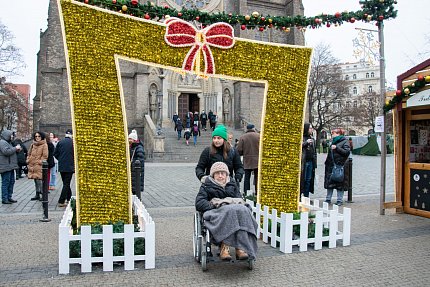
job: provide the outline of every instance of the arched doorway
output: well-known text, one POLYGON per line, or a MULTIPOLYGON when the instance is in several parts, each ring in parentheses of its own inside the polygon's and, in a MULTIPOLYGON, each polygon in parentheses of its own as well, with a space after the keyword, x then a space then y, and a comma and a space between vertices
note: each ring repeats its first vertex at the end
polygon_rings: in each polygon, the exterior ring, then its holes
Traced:
POLYGON ((185 93, 181 93, 178 99, 178 114, 181 119, 185 119, 186 114, 191 111, 192 113, 197 112, 195 111, 200 112, 200 107, 199 98, 197 94, 185 93))

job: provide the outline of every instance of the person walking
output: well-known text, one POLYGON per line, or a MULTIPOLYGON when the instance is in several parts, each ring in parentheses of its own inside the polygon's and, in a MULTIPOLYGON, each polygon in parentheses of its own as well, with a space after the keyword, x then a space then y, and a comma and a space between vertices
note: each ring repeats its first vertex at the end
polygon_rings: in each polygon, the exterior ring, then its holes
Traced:
POLYGON ((194 143, 194 146, 196 146, 197 142, 197 137, 200 136, 200 128, 199 130, 198 124, 194 124, 192 130, 193 139, 194 143))
POLYGON ((202 110, 202 113, 200 115, 200 119, 202 130, 206 131, 208 129, 206 128, 207 124, 208 116, 204 110, 202 110))
POLYGON ((45 133, 38 131, 33 134, 33 142, 30 147, 28 153, 27 159, 28 173, 28 179, 34 179, 35 187, 35 196, 30 199, 32 200, 42 200, 41 196, 42 194, 42 181, 43 177, 42 168, 42 164, 43 160, 47 160, 49 155, 48 145, 47 145, 45 133))
POLYGON ((317 166, 317 157, 315 139, 312 137, 313 133, 313 126, 309 123, 305 123, 304 128, 302 144, 301 171, 300 186, 300 194, 308 198, 310 193, 314 193, 314 188, 315 170, 317 166))
MULTIPOLYGON (((55 190, 56 185, 56 181, 58 169, 58 163, 57 158, 56 160, 54 156, 54 165, 50 170, 49 191, 50 190, 55 190)), ((58 142, 58 139, 54 133, 50 133, 49 135, 49 139, 50 141, 54 146, 54 151, 55 153, 55 149, 58 142)))
POLYGON ((23 177, 24 169, 27 165, 26 160, 28 152, 27 148, 25 146, 22 141, 23 140, 16 138, 13 142, 13 146, 18 146, 18 144, 21 148, 21 150, 17 151, 17 157, 18 167, 16 170, 16 180, 18 180, 23 177))
POLYGON ((172 118, 172 119, 174 126, 174 131, 176 131, 176 125, 178 117, 178 115, 176 111, 175 113, 172 118))
POLYGON ((178 137, 178 140, 180 140, 182 136, 182 133, 183 125, 182 121, 179 117, 176 122, 176 129, 178 137))
POLYGON ((256 132, 254 124, 247 124, 247 130, 245 134, 240 137, 237 147, 237 151, 239 155, 243 156, 243 163, 245 171, 244 186, 244 193, 246 194, 247 191, 250 190, 250 183, 251 173, 254 173, 254 181, 255 195, 257 195, 258 171, 259 152, 260 134, 256 132))
POLYGON ((190 129, 187 128, 186 130, 185 128, 184 137, 186 141, 186 145, 188 146, 189 144, 189 140, 191 136, 191 134, 190 129))
MULTIPOLYGON (((48 175, 47 177, 49 190, 52 190, 51 185, 51 171, 55 166, 55 160, 54 156, 55 148, 54 144, 52 143, 50 137, 46 137, 46 142, 48 146, 48 157, 47 161, 48 165, 48 175)), ((55 189, 55 184, 54 187, 55 189)))
POLYGON ((72 135, 72 130, 68 129, 65 134, 65 138, 58 142, 57 146, 54 153, 54 157, 58 160, 58 166, 61 177, 62 178, 63 186, 60 197, 58 201, 58 207, 66 207, 71 198, 72 194, 71 188, 70 186, 73 175, 75 171, 74 156, 74 149, 72 135))
POLYGON ((350 168, 345 163, 349 156, 350 152, 350 147, 347 139, 344 135, 344 131, 339 128, 335 128, 332 132, 332 142, 329 148, 325 164, 324 188, 327 189, 327 194, 325 202, 331 203, 332 193, 333 195, 333 189, 337 189, 337 205, 343 205, 343 199, 344 191, 348 189, 349 185, 348 186, 349 179, 348 175, 349 173, 347 169, 350 168), (331 182, 330 177, 335 163, 344 166, 344 180, 341 182, 331 182))
POLYGON ((203 150, 201 154, 195 170, 196 175, 199 180, 204 183, 207 176, 209 176, 212 165, 216 162, 223 162, 227 165, 229 170, 229 174, 234 178, 237 183, 241 182, 244 172, 242 162, 238 153, 232 151, 230 144, 227 142, 228 136, 227 128, 223 125, 218 125, 215 129, 212 134, 212 141, 211 145, 203 150))
POLYGON ((133 194, 136 194, 136 191, 140 191, 141 196, 144 190, 144 175, 145 155, 144 148, 142 143, 139 139, 138 136, 137 131, 133 129, 131 133, 130 133, 128 137, 130 152, 130 161, 132 165, 137 160, 139 160, 141 166, 140 181, 140 187, 136 187, 137 180, 136 176, 134 172, 133 171, 131 175, 132 183, 132 190, 133 194))
POLYGON ((2 191, 2 204, 10 204, 18 202, 12 198, 13 190, 15 182, 15 171, 18 167, 17 157, 17 153, 23 149, 19 143, 15 146, 12 145, 13 136, 13 132, 9 130, 3 130, 0 135, 0 170, 2 185, 1 183, 2 191))

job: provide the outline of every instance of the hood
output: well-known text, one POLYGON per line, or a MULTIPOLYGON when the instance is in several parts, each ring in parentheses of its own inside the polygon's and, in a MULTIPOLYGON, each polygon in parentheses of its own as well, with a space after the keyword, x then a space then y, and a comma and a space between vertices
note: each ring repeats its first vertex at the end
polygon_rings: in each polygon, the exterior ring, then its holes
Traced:
POLYGON ((12 141, 11 140, 11 139, 13 132, 10 130, 5 130, 1 132, 1 137, 8 142, 12 141))

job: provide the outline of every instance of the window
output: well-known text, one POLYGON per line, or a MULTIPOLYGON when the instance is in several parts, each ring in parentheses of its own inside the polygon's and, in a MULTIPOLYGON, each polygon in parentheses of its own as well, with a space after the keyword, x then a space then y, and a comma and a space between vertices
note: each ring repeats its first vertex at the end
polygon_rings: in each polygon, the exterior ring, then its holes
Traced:
POLYGON ((371 77, 373 78, 375 76, 374 72, 371 72, 371 77))
POLYGON ((366 78, 369 78, 369 73, 366 73, 366 78))
POLYGON ((345 78, 345 80, 349 80, 349 75, 346 75, 345 78))
POLYGON ((356 95, 357 93, 357 87, 353 87, 353 94, 356 95))
POLYGON ((353 107, 356 108, 357 108, 357 101, 354 101, 353 103, 353 107))
POLYGON ((368 87, 368 92, 371 93, 373 92, 373 88, 370 84, 368 87))
POLYGON ((353 79, 356 79, 357 78, 355 73, 354 75, 353 73, 353 79))
POLYGON ((345 106, 347 107, 345 108, 350 108, 350 102, 348 102, 350 101, 346 102, 345 106))

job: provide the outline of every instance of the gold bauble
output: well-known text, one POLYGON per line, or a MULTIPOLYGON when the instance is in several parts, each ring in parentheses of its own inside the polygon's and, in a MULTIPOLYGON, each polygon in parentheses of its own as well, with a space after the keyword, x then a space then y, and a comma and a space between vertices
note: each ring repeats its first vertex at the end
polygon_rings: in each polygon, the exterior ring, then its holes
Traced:
POLYGON ((122 7, 122 11, 126 12, 128 8, 126 7, 128 6, 124 5, 122 7))
POLYGON ((273 21, 270 17, 268 20, 269 23, 272 23, 273 21))
POLYGON ((427 83, 430 82, 430 75, 428 76, 427 77, 426 75, 425 80, 427 83))
POLYGON ((253 18, 254 16, 256 19, 259 15, 259 12, 255 11, 252 13, 253 18))
POLYGON ((251 17, 249 16, 251 15, 246 15, 245 18, 245 20, 249 21, 251 17))
POLYGON ((409 88, 405 88, 404 91, 405 94, 408 95, 410 94, 410 92, 409 88))

